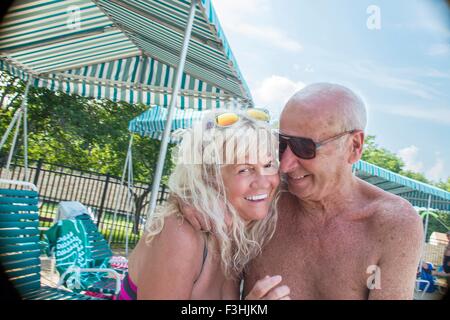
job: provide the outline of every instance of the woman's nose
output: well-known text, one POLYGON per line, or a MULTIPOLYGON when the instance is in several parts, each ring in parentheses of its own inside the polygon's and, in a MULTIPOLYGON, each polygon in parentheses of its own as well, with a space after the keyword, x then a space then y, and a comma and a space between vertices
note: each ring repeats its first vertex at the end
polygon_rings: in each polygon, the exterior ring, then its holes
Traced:
POLYGON ((258 174, 257 174, 254 180, 252 181, 251 186, 251 187, 258 188, 269 188, 271 185, 271 179, 272 175, 269 175, 263 173, 263 172, 258 174))

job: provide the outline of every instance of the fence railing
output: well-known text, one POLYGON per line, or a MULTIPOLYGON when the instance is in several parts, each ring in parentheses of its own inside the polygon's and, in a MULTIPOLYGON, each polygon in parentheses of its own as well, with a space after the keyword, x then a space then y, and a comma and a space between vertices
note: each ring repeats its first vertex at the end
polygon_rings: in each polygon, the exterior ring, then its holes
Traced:
MULTIPOLYGON (((151 185, 143 182, 135 181, 130 197, 127 186, 121 186, 121 177, 80 170, 60 165, 51 164, 39 161, 29 161, 28 171, 29 181, 34 183, 38 187, 41 204, 39 212, 40 226, 45 227, 52 225, 56 216, 58 204, 62 201, 78 201, 92 210, 98 227, 101 233, 108 239, 112 231, 112 242, 117 244, 125 242, 125 236, 128 230, 130 236, 129 241, 133 244, 138 240, 143 230, 150 195, 151 185), (112 219, 117 206, 116 220, 112 219), (131 204, 138 208, 136 212, 131 204)), ((25 174, 24 165, 14 162, 7 171, 4 164, 0 162, 0 177, 8 179, 25 180, 25 174)), ((165 185, 161 185, 158 194, 158 203, 162 204, 168 197, 168 191, 165 185)))

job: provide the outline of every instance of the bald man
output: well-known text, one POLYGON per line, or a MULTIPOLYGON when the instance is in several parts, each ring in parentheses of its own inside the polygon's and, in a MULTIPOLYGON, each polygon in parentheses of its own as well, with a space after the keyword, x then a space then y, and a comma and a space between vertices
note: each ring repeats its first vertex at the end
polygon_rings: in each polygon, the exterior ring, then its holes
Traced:
POLYGON ((291 290, 290 297, 294 299, 412 299, 417 268, 421 253, 423 232, 421 219, 410 204, 406 200, 373 186, 353 175, 351 166, 360 159, 363 149, 366 114, 364 103, 354 92, 340 85, 322 83, 308 86, 297 93, 288 101, 282 112, 280 122, 280 169, 288 191, 283 193, 279 202, 279 219, 274 236, 262 253, 251 265, 245 275, 244 293, 265 275, 280 274, 284 282, 291 290), (316 143, 312 148, 311 140, 316 143))
MULTIPOLYGON (((251 296, 260 299, 269 298, 287 286, 290 290, 290 299, 413 299, 416 274, 421 254, 423 234, 422 221, 409 202, 363 181, 352 174, 352 165, 360 159, 363 150, 366 122, 366 111, 363 101, 349 89, 338 84, 318 83, 306 87, 295 94, 287 103, 282 112, 280 122, 280 173, 284 182, 282 194, 278 202, 278 220, 275 234, 258 258, 251 262, 244 276, 244 297, 248 297, 249 289, 258 284, 259 292, 253 291, 251 296), (281 275, 282 282, 273 280, 275 275, 281 275)), ((182 210, 193 225, 205 225, 184 206, 182 210)))

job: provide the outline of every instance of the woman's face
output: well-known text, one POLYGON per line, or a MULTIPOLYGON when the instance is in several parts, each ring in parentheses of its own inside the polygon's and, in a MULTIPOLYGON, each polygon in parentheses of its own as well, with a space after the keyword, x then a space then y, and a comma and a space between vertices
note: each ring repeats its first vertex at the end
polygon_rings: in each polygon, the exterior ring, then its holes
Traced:
POLYGON ((241 218, 247 222, 264 219, 267 215, 276 190, 280 182, 279 178, 278 169, 275 159, 271 156, 260 157, 258 164, 237 164, 227 165, 222 168, 222 176, 226 191, 227 199, 237 211, 241 218))

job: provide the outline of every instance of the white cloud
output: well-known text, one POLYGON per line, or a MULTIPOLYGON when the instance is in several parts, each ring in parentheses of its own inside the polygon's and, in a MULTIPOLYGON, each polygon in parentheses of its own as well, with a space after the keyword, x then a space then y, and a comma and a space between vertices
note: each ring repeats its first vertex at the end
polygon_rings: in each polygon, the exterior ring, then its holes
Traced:
POLYGON ((258 16, 266 13, 270 13, 270 1, 268 0, 215 0, 213 4, 217 14, 218 14, 222 22, 222 16, 228 20, 237 18, 242 19, 249 16, 258 16))
POLYGON ((308 73, 312 73, 316 71, 315 70, 314 67, 309 64, 305 67, 304 71, 308 73))
POLYGON ((410 170, 416 172, 421 172, 423 168, 423 163, 416 158, 418 158, 418 154, 419 148, 416 146, 412 145, 410 146, 402 149, 398 151, 398 155, 401 157, 405 164, 405 168, 406 170, 410 170))
POLYGON ((382 106, 379 106, 379 110, 386 113, 398 115, 406 117, 432 121, 439 124, 450 125, 450 107, 431 107, 408 105, 386 105, 382 106))
POLYGON ((239 23, 228 26, 228 29, 234 32, 253 40, 258 40, 264 43, 266 46, 275 47, 288 51, 293 52, 300 52, 303 50, 303 46, 299 42, 285 34, 282 31, 270 26, 262 26, 254 25, 246 23, 239 23))
POLYGON ((424 163, 420 159, 419 148, 414 145, 400 149, 397 153, 404 162, 405 164, 404 169, 413 171, 421 173, 425 172, 425 176, 429 179, 435 181, 443 180, 447 179, 448 175, 445 168, 445 163, 441 156, 439 152, 436 152, 436 158, 435 162, 428 170, 424 168, 424 163))
POLYGON ((447 178, 444 166, 444 161, 438 154, 437 157, 435 164, 428 170, 427 169, 426 176, 430 179, 436 181, 443 180, 447 178))
POLYGON ((304 67, 303 67, 299 64, 295 63, 294 65, 293 63, 293 67, 295 71, 302 71, 306 73, 311 73, 315 72, 315 68, 310 64, 308 64, 304 67))
POLYGON ((252 40, 256 40, 261 42, 268 46, 282 49, 291 52, 300 52, 303 48, 301 44, 287 35, 284 31, 267 24, 270 16, 271 6, 270 1, 266 0, 221 0, 214 2, 214 6, 226 33, 231 32, 238 34, 252 40))
POLYGON ((388 68, 370 61, 359 61, 348 67, 347 72, 358 78, 364 79, 369 81, 380 87, 399 91, 425 99, 430 100, 441 93, 437 90, 418 81, 407 79, 403 76, 401 71, 394 68, 388 68))
POLYGON ((262 81, 252 93, 255 101, 256 106, 266 107, 270 110, 273 116, 275 116, 279 114, 287 101, 295 92, 303 88, 306 85, 302 82, 296 82, 288 78, 276 75, 272 75, 262 81))
POLYGON ((404 93, 408 95, 428 100, 432 100, 438 96, 442 96, 442 91, 437 89, 430 85, 424 84, 425 82, 416 78, 425 76, 445 78, 449 75, 448 70, 444 70, 437 72, 433 69, 413 67, 415 68, 404 68, 392 67, 381 64, 371 60, 362 60, 350 62, 340 60, 328 63, 325 60, 320 68, 334 71, 357 80, 360 79, 377 86, 381 88, 392 90, 404 93))
POLYGON ((448 44, 441 43, 437 44, 433 44, 428 50, 428 55, 433 56, 437 56, 446 55, 450 53, 450 45, 448 44))
POLYGON ((441 8, 430 6, 424 2, 419 2, 421 8, 417 12, 419 15, 417 22, 416 22, 420 27, 433 33, 433 35, 438 35, 446 38, 450 37, 450 30, 446 24, 447 20, 445 15, 447 10, 445 2, 441 1, 438 5, 441 8))
POLYGON ((434 69, 429 69, 425 71, 425 75, 429 77, 435 78, 450 79, 450 70, 446 72, 444 70, 444 72, 440 70, 434 69))

